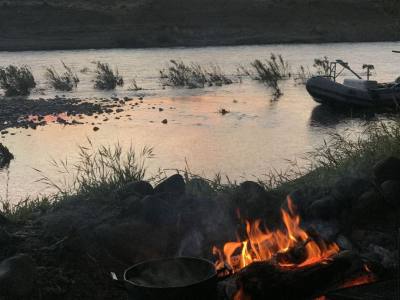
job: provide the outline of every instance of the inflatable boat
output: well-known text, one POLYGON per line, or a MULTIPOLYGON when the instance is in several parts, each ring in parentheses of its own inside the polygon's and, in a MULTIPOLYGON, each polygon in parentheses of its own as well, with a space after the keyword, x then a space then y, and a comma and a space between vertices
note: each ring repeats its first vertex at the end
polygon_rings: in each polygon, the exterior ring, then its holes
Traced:
POLYGON ((337 82, 328 77, 321 76, 317 76, 309 79, 306 84, 306 88, 308 92, 316 102, 333 106, 349 106, 367 108, 400 108, 400 83, 378 83, 377 81, 358 79, 345 79, 343 84, 337 82))

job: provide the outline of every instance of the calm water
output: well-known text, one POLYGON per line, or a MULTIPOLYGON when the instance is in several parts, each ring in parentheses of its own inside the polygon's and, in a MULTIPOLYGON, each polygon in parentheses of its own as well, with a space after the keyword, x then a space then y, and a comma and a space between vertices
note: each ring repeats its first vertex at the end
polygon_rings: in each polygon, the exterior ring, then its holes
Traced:
POLYGON ((170 59, 179 59, 207 64, 217 62, 227 74, 234 75, 239 65, 247 65, 256 58, 267 58, 271 52, 280 53, 289 61, 295 71, 299 65, 311 66, 314 58, 326 55, 331 58, 339 58, 349 62, 359 72, 363 63, 371 63, 375 65, 377 81, 390 81, 400 75, 400 55, 391 53, 391 49, 400 49, 400 43, 365 43, 360 44, 286 45, 191 48, 174 49, 49 51, 27 52, 0 52, 0 65, 15 64, 28 64, 39 82, 39 89, 32 94, 32 98, 50 98, 58 94, 47 89, 43 74, 46 66, 59 67, 61 60, 78 71, 81 81, 77 91, 65 96, 91 98, 115 95, 119 97, 139 95, 128 90, 130 80, 134 78, 144 90, 140 92, 145 95, 144 103, 135 109, 126 108, 116 120, 112 114, 109 122, 101 122, 102 116, 97 119, 85 118, 86 125, 76 126, 65 126, 54 124, 34 130, 10 129, 16 135, 7 135, 0 140, 9 147, 16 157, 8 170, 0 171, 0 197, 9 197, 15 201, 29 194, 48 193, 49 189, 37 182, 41 175, 34 169, 38 169, 58 181, 63 176, 50 166, 50 159, 67 159, 71 163, 77 160, 77 145, 85 145, 88 137, 97 145, 109 145, 118 142, 127 147, 132 143, 139 149, 146 145, 154 147, 157 157, 149 162, 150 174, 159 168, 184 168, 186 159, 192 172, 208 176, 221 172, 236 180, 250 179, 261 176, 273 168, 284 169, 288 166, 287 159, 296 159, 315 146, 321 144, 328 133, 347 130, 360 131, 364 121, 357 118, 343 118, 328 116, 314 103, 302 86, 289 81, 283 85, 284 96, 278 102, 270 102, 270 91, 261 84, 247 80, 228 86, 199 89, 162 89, 158 76, 160 71, 170 59), (93 90, 92 73, 79 73, 82 68, 93 69, 92 61, 98 60, 107 62, 118 67, 127 85, 113 92, 105 93, 93 90), (216 112, 222 107, 232 112, 224 116, 216 112), (93 133, 91 122, 99 123, 100 130, 93 133), (169 120, 167 125, 160 123, 165 118, 169 120), (158 108, 165 109, 159 113, 158 108))

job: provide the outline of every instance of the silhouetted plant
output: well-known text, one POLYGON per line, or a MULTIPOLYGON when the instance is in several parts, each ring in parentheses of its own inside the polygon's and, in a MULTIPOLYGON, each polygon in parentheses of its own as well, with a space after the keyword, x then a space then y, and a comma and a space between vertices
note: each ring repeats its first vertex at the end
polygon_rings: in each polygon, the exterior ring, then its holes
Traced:
POLYGON ((123 86, 124 82, 122 76, 119 75, 118 70, 119 69, 112 70, 108 63, 102 63, 98 61, 97 63, 96 61, 95 81, 94 79, 95 85, 93 86, 97 89, 106 90, 112 90, 116 88, 118 86, 123 86))
POLYGON ((12 65, 7 66, 9 67, 0 67, 0 87, 5 90, 5 96, 25 96, 29 95, 32 89, 35 88, 36 84, 34 77, 31 71, 28 66, 23 66, 19 67, 12 65))
POLYGON ((308 67, 306 68, 302 65, 301 65, 298 70, 298 72, 294 75, 294 79, 297 85, 298 84, 306 84, 306 83, 313 75, 310 71, 308 67))
POLYGON ((261 81, 273 90, 272 96, 273 96, 272 100, 276 100, 283 95, 279 86, 278 82, 281 80, 287 79, 291 77, 290 67, 288 62, 283 59, 282 55, 276 55, 272 53, 269 60, 262 61, 258 59, 254 60, 251 64, 252 69, 247 69, 240 66, 239 73, 247 75, 254 80, 261 81))
POLYGON ((331 63, 327 56, 322 57, 324 58, 318 58, 314 59, 314 63, 313 66, 316 70, 316 75, 325 76, 329 76, 330 74, 330 65, 331 63))
POLYGON ((0 169, 1 169, 8 166, 11 160, 15 158, 14 157, 12 153, 10 152, 8 148, 1 143, 0 144, 0 169))
POLYGON ((211 65, 207 68, 200 65, 196 63, 186 64, 182 61, 170 60, 170 64, 167 69, 160 70, 160 77, 164 85, 172 86, 177 87, 200 88, 207 86, 205 85, 211 86, 215 85, 220 86, 226 84, 231 84, 232 80, 226 76, 218 65, 214 64, 211 65))
POLYGON ((142 87, 138 86, 137 81, 136 83, 136 79, 132 79, 129 88, 128 86, 128 90, 133 91, 137 91, 142 90, 142 87))
POLYGON ((46 69, 45 77, 46 77, 49 83, 54 89, 62 91, 70 91, 77 87, 79 80, 78 76, 73 72, 71 68, 67 66, 63 61, 62 64, 65 70, 65 72, 61 74, 58 73, 53 66, 46 69))

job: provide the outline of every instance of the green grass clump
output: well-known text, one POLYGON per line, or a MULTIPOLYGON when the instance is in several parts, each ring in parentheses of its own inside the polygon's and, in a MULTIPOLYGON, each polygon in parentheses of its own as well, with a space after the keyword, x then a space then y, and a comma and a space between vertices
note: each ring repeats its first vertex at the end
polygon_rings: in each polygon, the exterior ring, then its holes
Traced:
POLYGON ((332 134, 325 140, 323 144, 305 155, 301 164, 297 162, 292 162, 291 166, 283 172, 277 171, 273 171, 266 175, 266 179, 261 180, 266 187, 270 189, 280 189, 287 193, 303 186, 322 187, 333 184, 339 178, 344 178, 351 175, 369 177, 373 177, 373 167, 377 162, 390 156, 400 157, 400 120, 396 119, 385 122, 376 122, 369 124, 361 134, 354 135, 354 133, 345 132, 344 134, 332 134))
POLYGON ((0 87, 5 91, 5 95, 10 97, 15 96, 25 96, 29 95, 32 89, 36 87, 36 83, 33 75, 29 67, 25 66, 18 67, 13 65, 9 65, 8 67, 0 67, 0 87))
POLYGON ((187 64, 182 61, 170 60, 170 65, 165 69, 160 71, 160 77, 163 85, 175 87, 202 88, 206 86, 220 86, 230 84, 234 82, 224 74, 219 66, 215 64, 211 65, 208 67, 203 67, 199 64, 195 63, 187 64))
POLYGON ((112 68, 106 63, 99 62, 96 62, 95 78, 94 82, 95 82, 94 86, 96 89, 105 90, 112 90, 116 88, 118 86, 123 86, 124 82, 123 78, 119 74, 118 69, 112 70, 112 68))
POLYGON ((88 147, 79 146, 78 159, 76 163, 71 165, 64 161, 53 161, 52 163, 59 173, 63 173, 73 179, 67 182, 65 178, 59 183, 46 176, 42 176, 41 181, 54 189, 55 188, 59 193, 56 195, 57 201, 71 197, 76 197, 86 200, 107 200, 112 192, 130 182, 137 181, 145 179, 146 171, 146 161, 154 156, 152 148, 144 147, 138 155, 132 146, 125 152, 119 144, 112 146, 101 146, 96 150, 93 145, 90 140, 88 147))
MULTIPOLYGON (((345 178, 352 175, 372 178, 374 164, 389 156, 400 157, 400 119, 390 121, 372 123, 360 134, 356 136, 349 133, 331 135, 323 144, 306 154, 302 163, 293 162, 286 171, 271 171, 263 178, 258 179, 259 183, 269 190, 282 197, 294 190, 305 187, 324 188, 331 186, 340 178, 345 178)), ((33 199, 27 199, 14 206, 5 201, 0 211, 8 218, 19 221, 29 219, 34 213, 46 211, 68 199, 76 199, 84 201, 97 201, 109 203, 114 200, 116 191, 131 181, 146 180, 146 160, 154 156, 152 149, 145 147, 138 155, 131 146, 126 153, 119 144, 112 147, 102 147, 95 149, 89 140, 89 147, 79 147, 79 160, 72 166, 65 162, 53 162, 59 172, 63 172, 72 177, 71 183, 58 184, 44 175, 41 181, 58 190, 58 192, 52 196, 33 199)), ((227 183, 222 182, 222 178, 219 174, 212 180, 205 179, 210 185, 214 191, 234 192, 237 184, 227 179, 227 183)), ((182 172, 187 180, 202 177, 192 174, 188 168, 182 172)), ((159 181, 164 173, 160 172, 156 176, 147 180, 153 182, 159 181)))
POLYGON ((63 62, 62 63, 64 69, 65 69, 64 73, 60 74, 56 71, 54 67, 50 67, 46 68, 45 78, 46 77, 47 78, 49 85, 53 87, 54 89, 62 91, 70 91, 77 87, 78 83, 79 83, 79 79, 76 73, 69 67, 63 62))

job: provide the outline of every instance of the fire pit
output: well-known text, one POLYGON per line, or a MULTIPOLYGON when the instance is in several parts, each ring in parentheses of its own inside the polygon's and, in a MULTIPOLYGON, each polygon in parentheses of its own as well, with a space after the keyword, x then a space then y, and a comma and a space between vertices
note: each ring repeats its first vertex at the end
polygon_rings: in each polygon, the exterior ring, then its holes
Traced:
POLYGON ((215 298, 217 277, 216 271, 212 262, 204 259, 188 257, 179 257, 175 258, 161 259, 146 261, 135 265, 127 269, 124 273, 123 281, 118 279, 113 272, 112 274, 114 279, 119 281, 127 292, 129 300, 150 300, 154 299, 175 300, 203 300, 215 298))
POLYGON ((216 269, 220 276, 227 277, 228 282, 224 284, 226 299, 243 300, 254 300, 270 298, 275 299, 311 299, 322 295, 327 291, 341 287, 349 287, 360 284, 364 284, 376 281, 375 276, 358 255, 349 251, 342 251, 335 242, 326 241, 316 232, 311 232, 302 228, 300 217, 290 197, 287 198, 287 208, 281 210, 283 228, 273 230, 263 227, 261 220, 251 221, 245 221, 245 232, 243 237, 238 236, 238 241, 227 242, 221 247, 214 247, 213 252, 217 257, 216 269))

